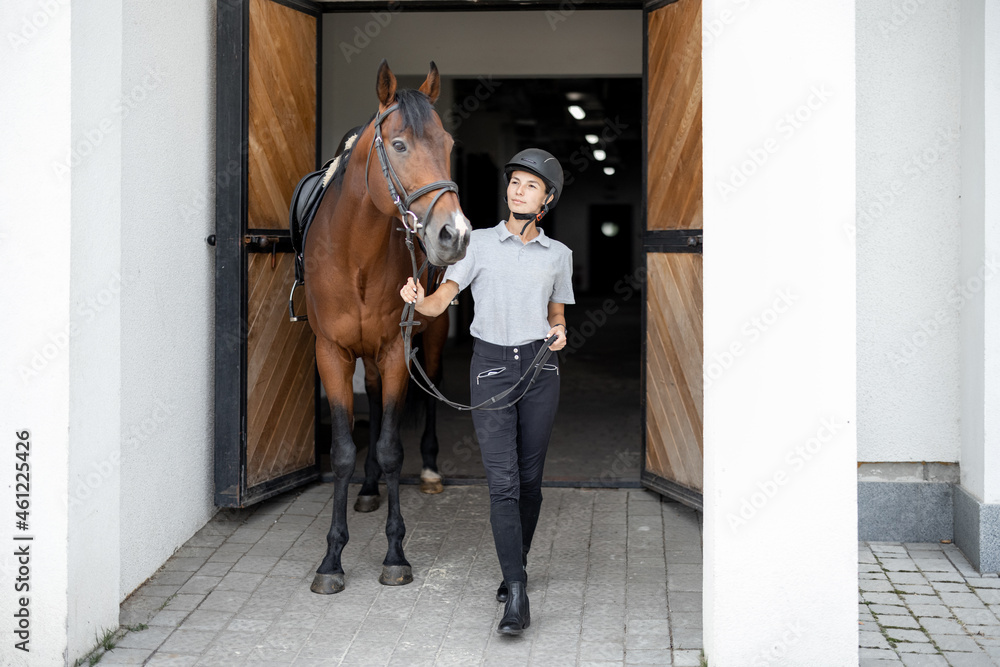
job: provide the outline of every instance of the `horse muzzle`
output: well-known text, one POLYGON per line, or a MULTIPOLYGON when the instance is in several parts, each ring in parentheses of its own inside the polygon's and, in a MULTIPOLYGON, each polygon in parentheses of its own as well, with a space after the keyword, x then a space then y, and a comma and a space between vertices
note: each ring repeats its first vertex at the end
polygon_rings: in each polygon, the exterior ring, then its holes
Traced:
POLYGON ((470 241, 472 227, 468 220, 460 210, 456 210, 437 224, 424 227, 422 240, 430 262, 438 266, 447 266, 455 263, 464 258, 470 241))

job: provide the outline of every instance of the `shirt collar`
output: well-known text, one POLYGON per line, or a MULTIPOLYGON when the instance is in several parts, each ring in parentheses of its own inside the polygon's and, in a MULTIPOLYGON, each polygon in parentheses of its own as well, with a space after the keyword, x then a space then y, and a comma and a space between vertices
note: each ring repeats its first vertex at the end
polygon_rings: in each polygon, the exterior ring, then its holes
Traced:
MULTIPOLYGON (((501 243, 507 239, 516 237, 507 229, 505 221, 501 220, 495 228, 501 243)), ((525 246, 537 241, 541 245, 546 248, 550 247, 550 239, 545 234, 543 228, 537 228, 538 235, 525 246)))

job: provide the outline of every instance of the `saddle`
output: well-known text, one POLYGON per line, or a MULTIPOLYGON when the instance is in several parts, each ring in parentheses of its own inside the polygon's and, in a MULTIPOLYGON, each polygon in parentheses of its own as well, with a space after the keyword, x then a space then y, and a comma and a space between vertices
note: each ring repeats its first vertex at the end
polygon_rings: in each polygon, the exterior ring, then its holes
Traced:
POLYGON ((292 197, 289 209, 289 225, 292 245, 295 253, 295 277, 296 283, 302 284, 304 280, 304 248, 306 235, 332 179, 325 177, 335 159, 334 158, 325 163, 322 169, 309 173, 298 182, 292 197))

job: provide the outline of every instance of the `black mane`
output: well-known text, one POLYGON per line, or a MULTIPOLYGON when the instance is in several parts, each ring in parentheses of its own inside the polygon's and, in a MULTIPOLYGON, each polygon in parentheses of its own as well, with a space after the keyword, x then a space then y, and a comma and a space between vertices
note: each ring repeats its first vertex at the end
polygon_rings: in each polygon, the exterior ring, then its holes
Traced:
POLYGON ((421 138, 426 124, 431 121, 434 111, 429 99, 426 95, 418 90, 408 89, 397 90, 396 98, 403 120, 403 129, 412 129, 416 137, 421 138))
MULTIPOLYGON (((399 105, 398 111, 401 115, 403 123, 403 130, 411 129, 417 138, 422 138, 426 124, 432 120, 434 109, 428 97, 418 90, 410 89, 398 89, 395 102, 399 105)), ((356 141, 350 148, 345 148, 346 141, 352 136, 360 137, 375 118, 374 113, 364 125, 354 128, 346 134, 339 144, 335 155, 339 155, 340 159, 332 177, 332 181, 337 184, 341 182, 356 145, 356 141)))

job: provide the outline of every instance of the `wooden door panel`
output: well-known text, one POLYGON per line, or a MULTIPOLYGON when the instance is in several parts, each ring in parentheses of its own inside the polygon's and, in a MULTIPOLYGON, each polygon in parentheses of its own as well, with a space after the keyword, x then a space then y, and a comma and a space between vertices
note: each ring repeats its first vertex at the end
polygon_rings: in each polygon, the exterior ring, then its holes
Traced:
POLYGON ((251 294, 248 311, 257 313, 248 330, 247 401, 247 487, 315 464, 314 419, 303 420, 305 415, 315 416, 314 338, 308 325, 290 322, 287 313, 287 295, 294 280, 293 255, 287 252, 276 256, 276 267, 271 269, 271 256, 267 253, 253 253, 250 257, 248 278, 262 287, 251 294))
POLYGON ((317 34, 318 18, 271 0, 251 0, 249 30, 249 97, 248 224, 251 229, 286 230, 290 200, 299 179, 316 168, 317 34))
MULTIPOLYGON (((317 17, 271 0, 250 0, 249 39, 247 230, 275 230, 286 233, 290 201, 298 180, 316 166, 317 82, 317 17)), ((293 253, 279 251, 273 253, 255 251, 248 256, 247 351, 246 485, 249 489, 303 469, 316 468, 314 419, 303 418, 315 414, 315 353, 313 333, 307 324, 289 322, 286 302, 294 280, 293 253)))
POLYGON ((645 356, 644 396, 645 410, 644 450, 642 481, 647 487, 700 509, 702 504, 703 474, 703 365, 701 229, 703 216, 701 46, 701 0, 680 0, 670 4, 657 3, 645 11, 646 31, 646 228, 644 239, 646 269, 645 356))
POLYGON ((287 225, 289 203, 299 178, 317 167, 321 8, 308 0, 220 0, 218 7, 217 135, 216 380, 216 505, 241 508, 318 477, 315 436, 317 388, 314 337, 307 323, 290 323, 287 304, 295 273, 287 225))
POLYGON ((701 255, 692 253, 650 253, 647 258, 647 442, 654 444, 646 448, 646 469, 653 473, 699 492, 703 489, 702 462, 703 455, 702 434, 703 415, 702 374, 701 255))
POLYGON ((647 195, 648 229, 702 228, 702 135, 701 112, 702 99, 701 54, 701 3, 696 0, 683 0, 648 13, 647 95, 648 161, 647 195))

